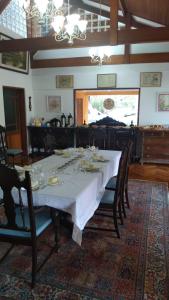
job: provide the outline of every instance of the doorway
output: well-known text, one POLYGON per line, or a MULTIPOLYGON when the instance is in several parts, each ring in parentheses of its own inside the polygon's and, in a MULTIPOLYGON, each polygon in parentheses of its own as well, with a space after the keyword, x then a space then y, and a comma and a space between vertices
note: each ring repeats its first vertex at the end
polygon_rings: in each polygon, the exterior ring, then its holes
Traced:
POLYGON ((26 155, 27 153, 27 144, 26 123, 26 117, 25 100, 25 96, 24 89, 20 88, 8 87, 3 87, 4 112, 5 114, 5 124, 7 136, 8 147, 11 148, 17 148, 22 149, 24 154, 26 155))

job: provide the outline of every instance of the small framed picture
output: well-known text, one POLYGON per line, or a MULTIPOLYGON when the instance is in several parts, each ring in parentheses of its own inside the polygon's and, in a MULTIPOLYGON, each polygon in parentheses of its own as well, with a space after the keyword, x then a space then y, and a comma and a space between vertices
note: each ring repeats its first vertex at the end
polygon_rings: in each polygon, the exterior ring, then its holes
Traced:
POLYGON ((73 88, 74 84, 74 76, 72 75, 57 75, 56 78, 56 88, 73 88))
POLYGON ((110 74, 97 74, 97 87, 100 88, 115 88, 116 86, 116 79, 117 75, 114 73, 110 74))
POLYGON ((144 72, 140 73, 140 86, 143 87, 160 87, 161 85, 162 73, 160 72, 144 72))
POLYGON ((169 113, 169 93, 160 93, 159 95, 158 93, 157 104, 157 111, 160 112, 166 112, 168 111, 169 113))
POLYGON ((57 112, 57 113, 61 112, 61 96, 47 96, 46 103, 47 112, 57 112))

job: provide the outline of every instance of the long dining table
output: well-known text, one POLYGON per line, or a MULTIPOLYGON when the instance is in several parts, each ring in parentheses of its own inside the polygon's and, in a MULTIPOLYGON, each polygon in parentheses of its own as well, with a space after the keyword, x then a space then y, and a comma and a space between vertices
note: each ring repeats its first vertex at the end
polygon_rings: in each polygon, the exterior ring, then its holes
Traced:
MULTIPOLYGON (((106 185, 110 177, 117 175, 120 157, 121 157, 121 151, 101 150, 93 151, 89 149, 80 149, 73 148, 63 151, 59 151, 52 155, 32 164, 31 168, 32 176, 33 202, 35 206, 47 206, 69 213, 71 217, 73 225, 73 230, 72 237, 74 241, 81 245, 82 239, 82 233, 86 224, 94 214, 95 211, 98 207, 106 185)), ((24 198, 24 192, 22 190, 23 198, 26 202, 26 193, 24 198)))

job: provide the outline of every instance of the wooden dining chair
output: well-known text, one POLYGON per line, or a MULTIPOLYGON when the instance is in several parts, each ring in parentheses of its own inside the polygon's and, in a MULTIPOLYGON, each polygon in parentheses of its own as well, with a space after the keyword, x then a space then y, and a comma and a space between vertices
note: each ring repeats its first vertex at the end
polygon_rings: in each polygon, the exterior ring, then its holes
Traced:
MULTIPOLYGON (((125 205, 124 207, 125 203, 129 209, 130 207, 128 193, 128 183, 129 167, 131 160, 131 156, 133 144, 134 143, 130 140, 128 144, 127 145, 127 157, 125 169, 125 173, 124 188, 124 192, 122 202, 123 213, 126 218, 125 205)), ((113 178, 112 176, 105 187, 106 190, 111 190, 115 191, 116 187, 116 182, 117 178, 115 175, 113 178)))
POLYGON ((15 157, 20 156, 23 154, 23 153, 22 149, 12 148, 8 148, 7 138, 6 135, 6 131, 5 127, 4 127, 0 125, 0 162, 4 162, 3 161, 7 162, 9 157, 10 159, 11 157, 13 166, 14 166, 15 161, 15 157))
POLYGON ((124 191, 124 185, 125 167, 127 156, 127 148, 125 148, 122 153, 119 164, 117 177, 116 184, 116 188, 113 192, 113 190, 105 190, 104 194, 103 195, 99 206, 95 214, 95 215, 103 217, 107 217, 112 219, 114 223, 114 229, 111 229, 99 226, 98 227, 94 226, 88 226, 85 228, 90 229, 105 231, 115 231, 117 235, 118 238, 120 238, 120 234, 118 226, 118 219, 120 219, 122 225, 123 224, 122 209, 122 195, 124 191))
POLYGON ((56 251, 58 247, 58 221, 59 215, 56 213, 51 213, 49 208, 41 208, 36 210, 33 206, 33 202, 30 176, 28 171, 25 172, 25 178, 21 182, 18 176, 17 170, 15 168, 11 168, 7 166, 0 165, 0 187, 3 192, 3 213, 0 219, 0 242, 6 242, 12 244, 7 251, 0 260, 0 262, 5 258, 16 244, 30 246, 32 249, 32 280, 31 284, 32 288, 35 286, 36 274, 41 268, 54 251, 56 251), (38 239, 46 230, 52 223, 54 227, 55 237, 54 245, 51 249, 50 252, 39 266, 37 264, 37 243, 38 239), (24 194, 24 199, 25 207, 23 204, 23 192, 24 194))

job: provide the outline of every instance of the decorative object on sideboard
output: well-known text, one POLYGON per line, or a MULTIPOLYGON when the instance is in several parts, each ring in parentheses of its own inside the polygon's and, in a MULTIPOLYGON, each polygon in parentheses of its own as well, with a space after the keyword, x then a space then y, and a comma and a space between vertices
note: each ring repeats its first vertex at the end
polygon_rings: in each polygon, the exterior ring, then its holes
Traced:
POLYGON ((29 111, 32 111, 32 100, 31 102, 32 97, 31 96, 27 97, 29 98, 29 111))
POLYGON ((160 112, 169 112, 169 93, 160 93, 159 95, 158 93, 157 104, 157 111, 160 112))
POLYGON ((47 96, 46 102, 47 112, 53 113, 51 112, 60 113, 61 111, 61 96, 47 96))
POLYGON ((160 87, 161 85, 162 73, 160 72, 141 72, 140 75, 140 86, 143 87, 160 87))
POLYGON ((115 73, 111 73, 109 74, 97 74, 97 87, 100 88, 115 88, 116 86, 116 79, 117 75, 115 73))
POLYGON ((61 118, 61 127, 66 127, 66 117, 64 113, 62 113, 61 118))
POLYGON ((69 113, 68 118, 67 126, 70 127, 73 125, 73 118, 71 114, 72 113, 69 113))

